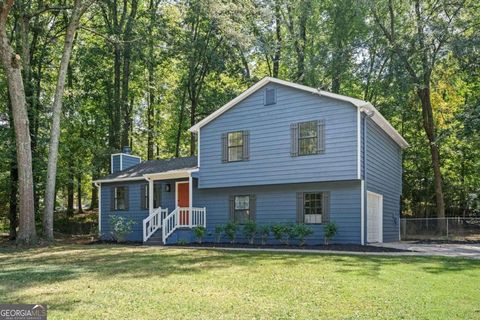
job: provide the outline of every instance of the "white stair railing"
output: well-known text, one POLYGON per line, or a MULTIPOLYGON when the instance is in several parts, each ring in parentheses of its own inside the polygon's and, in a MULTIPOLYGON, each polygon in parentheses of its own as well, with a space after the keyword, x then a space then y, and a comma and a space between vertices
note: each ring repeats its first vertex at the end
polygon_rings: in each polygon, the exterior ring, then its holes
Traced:
POLYGON ((162 239, 165 244, 167 239, 176 229, 181 228, 191 228, 195 227, 200 226, 206 227, 206 208, 189 208, 177 207, 176 209, 166 216, 163 220, 162 235, 162 239))
POLYGON ((168 214, 168 208, 163 209, 160 207, 156 209, 149 216, 143 220, 143 242, 146 242, 158 229, 162 227, 162 223, 164 219, 168 214))

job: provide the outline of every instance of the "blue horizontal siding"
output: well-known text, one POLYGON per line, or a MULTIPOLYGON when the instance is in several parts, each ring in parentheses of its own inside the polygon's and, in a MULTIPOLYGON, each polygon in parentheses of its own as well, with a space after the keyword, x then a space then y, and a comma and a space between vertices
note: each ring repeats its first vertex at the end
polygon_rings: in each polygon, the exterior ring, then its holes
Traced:
MULTIPOLYGON (((366 190, 383 195, 383 242, 399 241, 399 231, 400 225, 399 221, 400 213, 400 199, 402 191, 402 152, 400 147, 376 124, 371 119, 367 119, 366 141, 367 145, 366 150, 366 177, 365 184, 366 190)), ((366 220, 369 218, 366 213, 366 220)))
POLYGON ((146 183, 146 181, 139 182, 135 181, 133 182, 129 182, 110 184, 101 184, 101 238, 109 240, 112 239, 112 227, 110 222, 111 216, 119 216, 135 222, 132 229, 132 233, 128 235, 126 240, 131 241, 143 241, 143 221, 148 215, 148 210, 142 210, 140 200, 140 186, 146 183), (112 188, 117 186, 124 186, 128 188, 129 198, 129 204, 128 211, 111 211, 111 196, 112 188))
MULTIPOLYGON (((296 222, 296 192, 321 191, 331 191, 331 221, 335 221, 338 226, 338 233, 333 242, 340 243, 360 243, 360 204, 361 190, 359 181, 346 181, 333 183, 313 183, 291 184, 243 187, 206 189, 194 189, 193 206, 207 208, 207 226, 208 232, 212 233, 216 225, 223 225, 228 223, 229 201, 229 196, 237 194, 255 194, 257 203, 256 218, 257 223, 261 225, 267 224, 296 222)), ((314 231, 312 236, 308 238, 308 243, 313 244, 323 243, 324 239, 323 230, 323 225, 311 225, 314 231)), ((206 241, 214 241, 213 237, 206 237, 206 241)), ((242 241, 241 233, 239 233, 240 241, 242 241)), ((187 238, 184 233, 182 238, 187 238)))
POLYGON ((264 89, 259 90, 213 121, 201 128, 200 137, 200 188, 210 188, 323 181, 351 180, 357 178, 357 109, 348 103, 316 95, 280 85, 270 85, 277 89, 277 104, 263 106, 264 89), (326 150, 324 154, 294 157, 290 156, 290 123, 325 119, 326 150), (228 163, 221 163, 221 133, 247 129, 250 133, 250 161, 228 163))
POLYGON ((125 154, 123 154, 121 155, 122 159, 122 170, 125 170, 131 167, 140 163, 141 161, 141 159, 137 157, 132 156, 125 154))
MULTIPOLYGON (((333 240, 338 243, 360 243, 360 181, 350 181, 331 183, 308 183, 228 188, 198 189, 197 179, 194 179, 193 202, 194 207, 207 207, 207 226, 208 232, 213 234, 214 226, 228 224, 229 196, 237 194, 255 194, 257 201, 257 224, 267 224, 296 222, 296 193, 312 191, 331 191, 331 221, 335 221, 338 226, 338 234, 333 240)), ((148 216, 148 210, 140 210, 140 185, 147 182, 131 182, 119 184, 102 184, 102 238, 107 239, 111 238, 110 215, 122 216, 135 221, 132 234, 126 239, 132 241, 143 241, 142 221, 148 216), (129 187, 129 211, 110 212, 110 206, 111 188, 122 185, 129 187)), ((170 213, 175 207, 175 180, 162 181, 162 207, 169 208, 170 213), (165 192, 164 187, 167 183, 171 185, 171 192, 165 192)), ((169 238, 168 243, 176 243, 183 240, 189 242, 194 240, 191 230, 179 230, 169 238)), ((323 225, 311 225, 315 233, 306 241, 311 244, 323 243, 323 225)), ((204 240, 214 242, 213 235, 204 240)), ((239 241, 246 241, 241 237, 243 233, 239 232, 239 241)))
POLYGON ((120 160, 120 155, 113 155, 111 161, 111 173, 121 171, 120 160))

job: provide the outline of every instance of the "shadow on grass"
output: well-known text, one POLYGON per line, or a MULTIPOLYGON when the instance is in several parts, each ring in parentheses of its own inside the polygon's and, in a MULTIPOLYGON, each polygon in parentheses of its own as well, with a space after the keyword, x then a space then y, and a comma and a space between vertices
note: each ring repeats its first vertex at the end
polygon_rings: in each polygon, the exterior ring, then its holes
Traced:
MULTIPOLYGON (((333 267, 332 271, 362 277, 378 277, 382 269, 399 264, 410 265, 422 272, 434 274, 457 272, 480 269, 480 260, 433 257, 391 256, 343 256, 326 254, 266 252, 231 252, 211 250, 169 249, 151 247, 139 247, 115 245, 68 245, 18 250, 8 249, 0 249, 0 297, 8 298, 10 292, 39 286, 45 284, 59 283, 87 275, 101 279, 116 278, 135 279, 157 277, 168 277, 174 275, 189 275, 242 266, 256 268, 261 268, 265 265, 283 265, 289 268, 299 266, 303 268, 321 264, 323 260, 330 262, 333 267)), ((478 273, 472 273, 472 277, 478 278, 478 273)))

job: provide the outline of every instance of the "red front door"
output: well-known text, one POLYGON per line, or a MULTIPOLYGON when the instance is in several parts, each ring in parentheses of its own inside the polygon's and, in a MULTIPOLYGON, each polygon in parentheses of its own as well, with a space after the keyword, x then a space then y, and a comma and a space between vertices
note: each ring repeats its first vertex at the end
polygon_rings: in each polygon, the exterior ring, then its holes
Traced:
MULTIPOLYGON (((187 182, 177 183, 177 206, 183 208, 189 208, 189 183, 187 182)), ((181 210, 180 213, 180 224, 183 225, 187 225, 189 222, 189 212, 186 210, 181 210)))

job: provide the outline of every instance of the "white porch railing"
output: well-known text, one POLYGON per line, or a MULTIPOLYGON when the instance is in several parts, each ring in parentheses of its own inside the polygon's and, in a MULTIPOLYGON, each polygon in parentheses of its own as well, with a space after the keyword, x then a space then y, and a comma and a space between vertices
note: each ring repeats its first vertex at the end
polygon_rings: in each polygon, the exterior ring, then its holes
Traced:
POLYGON ((162 223, 165 218, 168 214, 168 210, 167 208, 163 209, 160 207, 153 211, 153 213, 143 220, 143 242, 146 242, 158 229, 162 227, 162 223))
POLYGON ((166 216, 163 220, 162 235, 162 239, 165 244, 167 238, 178 228, 191 228, 195 227, 200 226, 206 227, 206 208, 185 208, 177 207, 176 209, 166 216))

